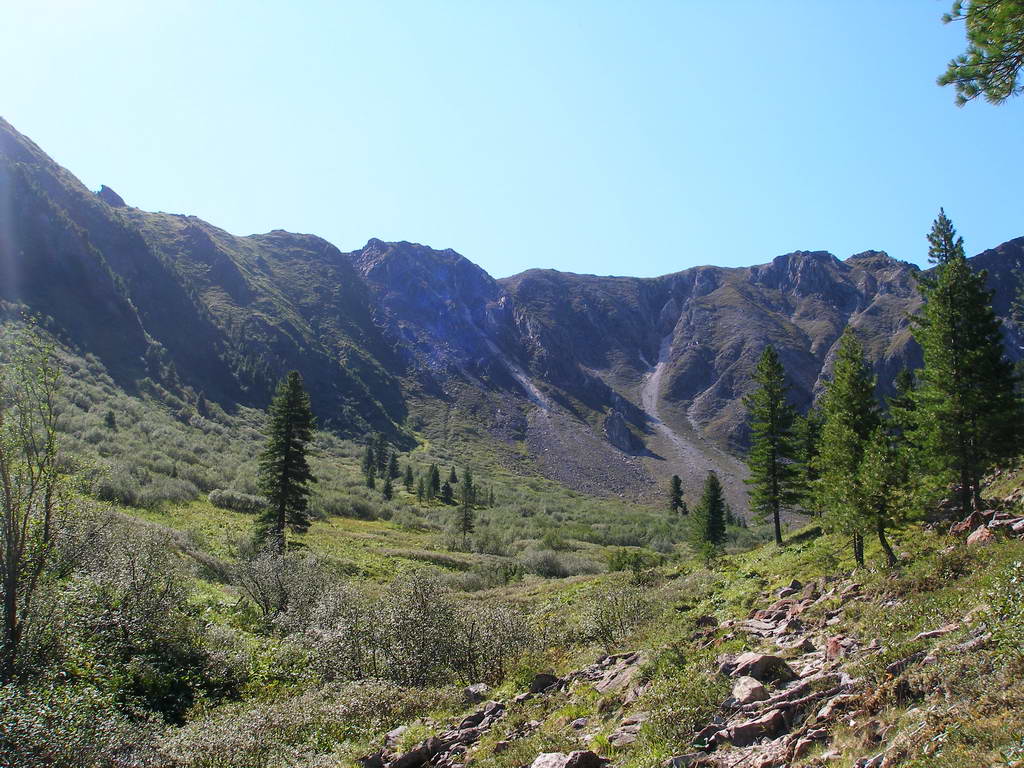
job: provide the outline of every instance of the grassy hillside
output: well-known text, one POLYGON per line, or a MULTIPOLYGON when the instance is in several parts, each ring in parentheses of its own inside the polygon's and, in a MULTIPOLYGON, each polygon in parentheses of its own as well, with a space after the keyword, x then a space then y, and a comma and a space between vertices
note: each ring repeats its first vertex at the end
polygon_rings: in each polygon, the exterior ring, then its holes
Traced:
MULTIPOLYGON (((583 497, 539 477, 522 477, 497 467, 476 473, 478 485, 496 490, 497 504, 477 509, 478 527, 465 543, 452 529, 455 509, 399 491, 391 502, 366 487, 360 472, 361 446, 321 433, 315 444, 315 522, 280 561, 264 559, 252 547, 253 515, 214 506, 204 494, 220 489, 253 494, 254 460, 262 442, 263 414, 243 409, 229 415, 210 405, 204 414, 153 384, 132 396, 118 389, 96 360, 62 352, 68 376, 59 407, 68 466, 76 465, 84 481, 79 517, 59 547, 68 568, 47 585, 47 622, 32 634, 23 678, 1 689, 0 756, 11 765, 112 766, 340 766, 435 750, 432 763, 518 767, 544 754, 591 750, 621 768, 641 768, 679 757, 676 765, 849 765, 879 756, 876 765, 941 766, 1016 765, 1021 753, 1024 605, 1020 600, 1024 542, 1006 536, 980 547, 947 534, 948 522, 911 524, 891 536, 901 563, 892 571, 870 541, 866 569, 855 569, 845 538, 811 524, 789 533, 785 549, 757 544, 758 531, 735 529, 726 551, 708 562, 685 545, 685 522, 649 508, 583 497), (765 685, 768 703, 730 703, 729 664, 745 651, 773 652, 800 678, 765 685), (486 682, 485 699, 496 701, 484 726, 458 726, 484 706, 468 701, 465 686, 486 682)), ((1007 470, 994 477, 988 493, 1012 514, 1023 514, 1024 472, 1007 470)), ((465 462, 424 438, 400 459, 419 472, 433 462, 462 471, 465 462)))

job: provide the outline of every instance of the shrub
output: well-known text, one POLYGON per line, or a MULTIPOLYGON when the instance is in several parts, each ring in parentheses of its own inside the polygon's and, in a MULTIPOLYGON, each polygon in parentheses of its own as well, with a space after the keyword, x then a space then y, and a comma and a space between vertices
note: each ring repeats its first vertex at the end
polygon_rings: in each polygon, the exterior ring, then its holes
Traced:
POLYGON ((265 497, 245 493, 231 489, 215 489, 208 494, 208 499, 213 506, 238 512, 250 514, 258 514, 268 505, 265 497))
POLYGON ((235 582, 264 618, 272 620, 286 616, 286 623, 291 627, 307 626, 309 613, 315 606, 317 597, 330 585, 331 580, 317 561, 311 557, 301 557, 289 554, 278 554, 270 549, 264 549, 251 558, 240 563, 236 569, 235 582))
POLYGON ((584 634, 609 649, 622 640, 635 630, 652 619, 654 614, 653 604, 639 587, 621 580, 596 590, 591 599, 587 601, 587 612, 584 617, 584 634))
POLYGON ((30 768, 140 768, 157 765, 153 748, 156 730, 152 725, 129 719, 119 709, 112 695, 88 686, 44 685, 30 687, 0 686, 0 765, 30 768))
POLYGON ((551 550, 529 550, 521 556, 520 561, 526 571, 548 578, 562 578, 575 575, 599 573, 602 569, 596 562, 576 556, 565 554, 560 554, 551 550))
POLYGON ((998 654, 1019 665, 1024 663, 1024 562, 1018 561, 1008 566, 999 577, 989 594, 990 611, 987 620, 998 654))

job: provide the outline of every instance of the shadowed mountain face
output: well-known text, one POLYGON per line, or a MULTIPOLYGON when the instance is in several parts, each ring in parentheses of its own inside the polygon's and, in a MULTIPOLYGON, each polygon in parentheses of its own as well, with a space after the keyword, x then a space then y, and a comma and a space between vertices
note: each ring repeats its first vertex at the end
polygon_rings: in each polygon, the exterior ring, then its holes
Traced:
MULTIPOLYGON (((920 306, 913 266, 870 251, 841 261, 826 252, 796 252, 750 268, 699 267, 652 279, 601 277, 535 270, 497 281, 454 251, 375 240, 347 255, 316 236, 283 232, 237 237, 194 217, 139 211, 106 186, 95 194, 0 119, 0 297, 9 313, 23 306, 45 317, 67 341, 99 357, 128 390, 147 377, 195 402, 204 397, 225 405, 266 406, 277 380, 293 367, 302 373, 321 424, 352 436, 380 429, 406 441, 412 428, 448 445, 457 456, 467 450, 519 469, 542 472, 584 492, 650 498, 673 472, 683 476, 689 499, 695 500, 707 469, 719 471, 734 509, 747 509, 740 456, 749 437, 742 397, 750 391, 751 374, 766 343, 775 345, 791 378, 793 402, 802 409, 821 391, 839 335, 848 322, 858 328, 885 392, 901 367, 921 361, 906 318, 920 306)), ((1024 266, 1024 237, 974 257, 975 264, 989 271, 998 312, 1007 315, 1013 293, 1013 270, 1024 266)), ((1006 326, 1010 357, 1019 360, 1022 340, 1015 326, 1006 326)))

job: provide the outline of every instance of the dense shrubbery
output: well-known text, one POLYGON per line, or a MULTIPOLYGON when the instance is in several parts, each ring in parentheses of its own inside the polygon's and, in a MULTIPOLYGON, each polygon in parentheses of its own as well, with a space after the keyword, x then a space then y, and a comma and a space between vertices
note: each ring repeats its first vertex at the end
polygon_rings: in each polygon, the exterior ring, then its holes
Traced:
POLYGON ((249 514, 256 514, 263 510, 267 502, 265 497, 241 492, 231 489, 215 489, 208 494, 209 501, 216 507, 249 514))
POLYGON ((520 562, 526 571, 548 578, 561 578, 578 575, 599 573, 604 569, 602 565, 586 558, 571 554, 558 552, 551 550, 542 549, 527 551, 521 555, 520 562))
MULTIPOLYGON (((313 667, 324 680, 386 679, 401 685, 417 687, 459 680, 464 683, 501 681, 514 661, 531 646, 532 636, 525 614, 500 602, 477 607, 460 602, 441 579, 422 569, 399 575, 381 596, 373 597, 353 585, 339 582, 325 589, 323 573, 316 573, 305 560, 303 575, 279 579, 305 582, 306 586, 299 591, 305 599, 294 600, 278 614, 277 625, 309 654, 313 667), (305 598, 315 594, 315 601, 305 598)), ((266 556, 261 556, 261 571, 271 570, 266 556)), ((282 565, 290 558, 277 558, 282 565)))
POLYGON ((584 635, 607 648, 613 647, 638 628, 651 620, 655 613, 654 605, 642 587, 626 582, 621 578, 596 590, 587 602, 587 608, 584 618, 584 635))

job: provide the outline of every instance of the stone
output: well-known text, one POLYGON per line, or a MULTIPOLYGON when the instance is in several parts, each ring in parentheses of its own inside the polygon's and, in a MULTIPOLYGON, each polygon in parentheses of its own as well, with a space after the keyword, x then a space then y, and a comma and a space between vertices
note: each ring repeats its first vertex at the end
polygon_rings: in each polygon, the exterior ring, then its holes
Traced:
POLYGON ((829 720, 835 715, 837 711, 845 707, 845 705, 853 701, 856 697, 851 694, 840 694, 828 700, 820 709, 817 714, 817 720, 829 720))
POLYGON ((570 723, 570 727, 575 730, 581 730, 586 727, 589 721, 589 717, 580 717, 570 723))
POLYGON ((826 642, 825 651, 827 659, 832 660, 839 658, 843 654, 844 649, 841 643, 841 636, 830 636, 826 642))
POLYGON ((988 528, 983 527, 976 530, 968 536, 966 543, 969 546, 986 546, 995 542, 996 538, 995 534, 988 528))
POLYGON ((803 584, 799 581, 794 579, 789 585, 779 590, 777 594, 779 598, 786 598, 798 593, 803 588, 803 584))
POLYGON ((809 753, 816 743, 823 741, 827 738, 828 732, 824 729, 814 729, 807 732, 797 740, 793 748, 793 757, 796 758, 802 757, 809 753))
POLYGON ((597 755, 597 754, 591 751, 574 751, 569 754, 568 759, 565 764, 565 768, 601 768, 611 761, 597 755))
POLYGON ((568 754, 558 752, 552 753, 543 753, 538 756, 531 765, 531 768, 602 768, 609 762, 591 751, 574 751, 568 754))
POLYGON ((797 678, 796 674, 785 661, 776 656, 751 652, 747 652, 736 658, 731 673, 732 677, 749 676, 763 683, 770 683, 787 682, 797 678))
POLYGON ((397 745, 403 736, 408 730, 408 726, 402 725, 385 734, 384 742, 386 747, 393 750, 397 745))
POLYGON ((111 188, 105 185, 101 185, 101 189, 95 194, 102 200, 112 207, 119 208, 126 207, 126 204, 122 197, 111 188))
POLYGON ((957 623, 951 623, 929 631, 921 632, 912 639, 911 642, 915 642, 921 640, 930 639, 944 635, 954 631, 958 629, 960 625, 957 623))
POLYGON ((694 752, 671 757, 662 763, 663 768, 689 768, 701 761, 706 757, 706 753, 700 752, 694 752))
POLYGON ((762 738, 773 738, 783 732, 786 727, 784 713, 780 710, 774 709, 757 718, 734 725, 721 732, 715 737, 715 741, 729 742, 737 747, 745 747, 762 738))
POLYGON ((389 768, 419 768, 423 766, 439 752, 441 751, 441 741, 435 737, 431 737, 407 752, 397 757, 389 764, 389 768))
POLYGON ((749 676, 742 676, 735 681, 732 688, 732 696, 738 704, 744 705, 769 698, 769 694, 763 685, 756 678, 749 676))
POLYGON ((602 694, 614 692, 629 686, 637 675, 640 666, 646 658, 642 653, 634 652, 608 658, 614 662, 607 670, 595 685, 596 690, 602 694))
POLYGON ((613 732, 609 737, 609 744, 615 747, 622 747, 634 743, 637 739, 637 733, 628 729, 620 729, 613 732))
POLYGON ((486 700, 491 690, 489 686, 484 683, 476 683, 465 688, 463 692, 466 700, 473 704, 479 703, 486 700))
POLYGON ((529 687, 529 693, 536 694, 546 691, 559 683, 560 679, 555 675, 548 673, 538 673, 534 678, 529 687))
POLYGON ((622 413, 616 409, 611 412, 604 420, 604 432, 610 444, 627 454, 642 452, 645 444, 629 428, 626 420, 622 413))
POLYGON ((975 510, 967 517, 951 526, 949 530, 949 535, 962 535, 967 534, 984 525, 986 521, 984 516, 975 510))
POLYGON ((693 740, 694 746, 709 745, 715 740, 716 735, 724 729, 723 725, 713 723, 706 726, 697 733, 693 740))

